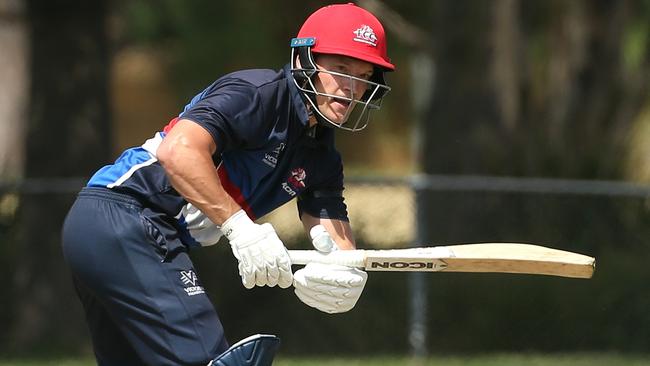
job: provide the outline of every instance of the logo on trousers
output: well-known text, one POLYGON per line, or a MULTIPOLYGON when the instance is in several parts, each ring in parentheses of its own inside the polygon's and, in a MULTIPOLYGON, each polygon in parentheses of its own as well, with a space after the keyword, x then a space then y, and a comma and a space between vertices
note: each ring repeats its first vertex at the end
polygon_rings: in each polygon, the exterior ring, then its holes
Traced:
POLYGON ((198 284, 198 278, 193 270, 186 271, 180 271, 180 279, 184 286, 184 290, 188 296, 192 296, 205 293, 204 288, 198 284))

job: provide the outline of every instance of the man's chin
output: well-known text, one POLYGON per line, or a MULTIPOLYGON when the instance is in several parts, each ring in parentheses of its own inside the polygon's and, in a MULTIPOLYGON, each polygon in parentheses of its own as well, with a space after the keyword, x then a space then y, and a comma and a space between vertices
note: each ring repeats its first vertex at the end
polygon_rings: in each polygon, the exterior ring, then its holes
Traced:
POLYGON ((346 122, 347 108, 333 108, 333 106, 329 106, 329 108, 323 108, 323 106, 319 106, 319 109, 322 115, 323 116, 332 123, 340 126, 346 122))
POLYGON ((339 126, 344 124, 345 122, 342 117, 341 118, 335 119, 330 119, 333 123, 339 126))
POLYGON ((343 115, 332 113, 328 113, 323 115, 331 122, 337 125, 342 125, 344 122, 345 124, 345 116, 343 115))

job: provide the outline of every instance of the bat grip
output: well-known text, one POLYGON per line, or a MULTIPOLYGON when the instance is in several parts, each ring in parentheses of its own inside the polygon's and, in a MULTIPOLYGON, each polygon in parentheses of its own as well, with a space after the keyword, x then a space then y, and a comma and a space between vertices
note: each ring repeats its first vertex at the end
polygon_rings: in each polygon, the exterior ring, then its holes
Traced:
POLYGON ((288 250, 292 264, 297 265, 304 265, 311 263, 333 264, 351 267, 361 268, 365 268, 365 256, 363 250, 341 250, 332 252, 328 254, 324 254, 314 250, 288 250))

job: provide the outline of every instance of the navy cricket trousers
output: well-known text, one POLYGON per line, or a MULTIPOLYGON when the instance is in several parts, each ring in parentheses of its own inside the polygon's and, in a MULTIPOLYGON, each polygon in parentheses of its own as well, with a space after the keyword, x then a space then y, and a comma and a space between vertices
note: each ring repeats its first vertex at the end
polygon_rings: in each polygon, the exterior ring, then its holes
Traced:
POLYGON ((222 325, 214 308, 201 286, 186 248, 180 241, 176 231, 163 215, 144 207, 132 197, 103 188, 83 188, 65 220, 62 236, 64 257, 72 272, 74 284, 84 308, 98 364, 114 366, 147 365, 205 365, 228 348, 222 325))

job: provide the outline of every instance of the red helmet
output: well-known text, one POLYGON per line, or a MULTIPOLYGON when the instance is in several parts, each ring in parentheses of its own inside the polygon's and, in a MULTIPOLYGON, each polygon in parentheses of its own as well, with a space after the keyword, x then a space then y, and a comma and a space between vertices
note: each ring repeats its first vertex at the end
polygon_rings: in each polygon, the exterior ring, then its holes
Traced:
POLYGON ((370 112, 379 109, 383 98, 390 89, 384 79, 384 72, 396 69, 387 56, 385 33, 383 27, 376 17, 369 12, 351 3, 346 4, 330 5, 318 10, 308 17, 301 28, 297 37, 291 40, 291 71, 295 84, 302 93, 317 121, 323 125, 351 131, 359 131, 366 127, 370 118, 370 112), (373 75, 367 80, 321 68, 315 62, 314 54, 333 54, 358 59, 375 65, 373 75), (367 87, 363 95, 353 95, 343 98, 339 95, 326 94, 315 86, 314 79, 320 73, 327 73, 347 80, 350 84, 361 83, 367 87), (317 96, 342 100, 350 104, 342 121, 333 121, 323 114, 317 104, 317 96))
POLYGON ((334 54, 351 57, 366 61, 378 66, 385 70, 394 70, 395 68, 388 57, 384 28, 375 16, 366 10, 352 3, 331 5, 321 8, 308 17, 299 32, 297 38, 315 38, 315 44, 310 48, 313 53, 334 54))

